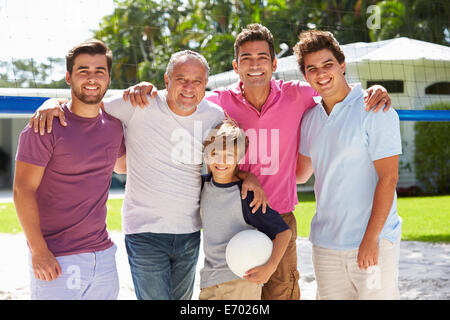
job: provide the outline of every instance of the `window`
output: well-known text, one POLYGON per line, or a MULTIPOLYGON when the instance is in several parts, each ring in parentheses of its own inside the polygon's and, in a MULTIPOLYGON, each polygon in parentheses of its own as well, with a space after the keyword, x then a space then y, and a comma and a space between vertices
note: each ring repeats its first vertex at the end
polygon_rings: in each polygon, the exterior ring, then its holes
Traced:
POLYGON ((426 87, 425 92, 425 94, 433 94, 446 95, 450 95, 450 82, 438 82, 426 87))
POLYGON ((372 81, 367 81, 367 88, 371 87, 373 85, 380 85, 384 87, 387 91, 389 93, 404 93, 404 84, 403 80, 370 80, 372 81))

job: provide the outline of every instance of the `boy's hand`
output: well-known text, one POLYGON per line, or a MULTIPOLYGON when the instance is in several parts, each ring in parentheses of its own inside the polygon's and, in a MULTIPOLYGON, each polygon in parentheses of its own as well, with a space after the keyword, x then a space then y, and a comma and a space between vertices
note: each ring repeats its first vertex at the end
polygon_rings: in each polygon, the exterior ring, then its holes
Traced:
POLYGON ((366 111, 370 111, 373 107, 373 112, 377 112, 384 107, 383 111, 385 112, 388 111, 391 106, 391 99, 387 91, 383 86, 379 85, 373 85, 365 91, 364 101, 366 105, 366 111))
POLYGON ((131 103, 134 107, 138 106, 143 109, 144 107, 149 106, 149 101, 147 95, 150 95, 150 99, 156 97, 157 93, 157 87, 152 84, 148 82, 142 82, 138 84, 130 87, 124 91, 123 95, 123 99, 127 102, 129 97, 131 103))
POLYGON ((245 179, 243 179, 241 196, 244 200, 247 196, 247 192, 252 190, 254 194, 254 198, 250 205, 253 208, 251 213, 255 213, 262 205, 262 212, 266 214, 266 209, 268 205, 268 200, 266 194, 261 185, 258 179, 255 175, 251 173, 247 173, 245 179))
POLYGON ((59 117, 60 124, 63 126, 67 126, 63 109, 62 110, 61 104, 66 102, 69 100, 60 100, 52 98, 45 101, 36 111, 33 115, 29 122, 29 127, 34 129, 35 134, 39 131, 40 135, 43 135, 46 127, 47 127, 47 133, 50 133, 52 130, 53 117, 59 117))
POLYGON ((357 260, 358 265, 361 270, 366 270, 368 267, 373 266, 378 264, 378 259, 379 249, 378 238, 372 239, 363 238, 363 239, 359 247, 358 255, 357 260))
POLYGON ((276 267, 269 263, 260 266, 258 266, 247 271, 245 275, 244 274, 244 279, 245 279, 251 282, 259 284, 263 284, 267 282, 275 271, 276 267))

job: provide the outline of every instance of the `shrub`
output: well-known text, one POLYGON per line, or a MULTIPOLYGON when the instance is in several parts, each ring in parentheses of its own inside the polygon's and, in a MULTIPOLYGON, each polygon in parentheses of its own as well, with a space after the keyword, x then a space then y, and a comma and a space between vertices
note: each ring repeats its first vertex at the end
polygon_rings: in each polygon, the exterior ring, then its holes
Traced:
MULTIPOLYGON (((414 127, 415 131, 415 154, 414 158, 416 178, 422 183, 427 192, 436 192, 442 194, 446 194, 450 193, 450 146, 449 142, 450 136, 450 122, 416 122, 414 127)), ((426 110, 450 110, 450 103, 445 102, 430 105, 425 107, 426 110)))

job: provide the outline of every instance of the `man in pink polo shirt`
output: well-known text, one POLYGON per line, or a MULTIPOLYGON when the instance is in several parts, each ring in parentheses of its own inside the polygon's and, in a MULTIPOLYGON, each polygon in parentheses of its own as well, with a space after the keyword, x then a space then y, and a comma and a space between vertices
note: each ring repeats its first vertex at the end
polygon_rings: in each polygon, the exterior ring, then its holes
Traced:
POLYGON ((267 195, 269 203, 274 210, 281 213, 284 220, 293 232, 285 253, 276 270, 268 282, 264 284, 262 292, 262 300, 280 299, 289 300, 300 300, 300 292, 298 283, 299 277, 297 266, 297 252, 296 248, 297 224, 293 212, 298 201, 297 194, 295 173, 297 160, 296 149, 299 144, 300 124, 304 111, 315 105, 313 98, 317 93, 308 85, 299 81, 287 82, 272 79, 272 74, 276 69, 276 61, 273 48, 273 39, 268 29, 259 25, 250 25, 237 36, 234 48, 235 52, 234 69, 240 78, 239 82, 224 89, 215 90, 207 99, 221 106, 228 114, 232 118, 242 126, 245 130, 250 142, 249 149, 240 168, 251 172, 257 176, 267 195))

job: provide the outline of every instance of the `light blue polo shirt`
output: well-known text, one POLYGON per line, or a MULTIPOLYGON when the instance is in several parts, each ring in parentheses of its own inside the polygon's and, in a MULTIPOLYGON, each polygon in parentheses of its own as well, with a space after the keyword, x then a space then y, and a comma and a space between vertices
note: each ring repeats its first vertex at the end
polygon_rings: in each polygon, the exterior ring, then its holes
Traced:
MULTIPOLYGON (((322 103, 308 110, 303 117, 301 128, 300 146, 299 153, 311 158, 315 177, 316 212, 311 222, 310 241, 314 244, 321 247, 336 250, 350 250, 358 248, 363 237, 371 214, 373 199, 378 178, 373 161, 402 153, 399 123, 399 118, 395 110, 391 108, 386 112, 381 111, 376 113, 366 111, 363 98, 364 93, 361 86, 357 83, 342 102, 336 104, 328 117, 322 103)), ((397 213, 397 197, 395 193, 391 209, 380 237, 395 243, 399 238, 401 231, 401 219, 397 213)))

